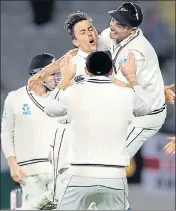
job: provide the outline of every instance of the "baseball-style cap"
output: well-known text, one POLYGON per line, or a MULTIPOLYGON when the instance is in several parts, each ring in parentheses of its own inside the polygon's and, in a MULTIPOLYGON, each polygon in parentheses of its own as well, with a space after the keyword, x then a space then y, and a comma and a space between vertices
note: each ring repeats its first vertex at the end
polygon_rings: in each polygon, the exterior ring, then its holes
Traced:
POLYGON ((28 69, 29 70, 29 74, 31 75, 35 74, 41 70, 43 68, 53 62, 55 62, 56 59, 55 59, 54 55, 47 53, 42 53, 40 54, 39 54, 34 57, 33 57, 28 69))
POLYGON ((141 9, 140 6, 134 3, 130 2, 124 2, 117 10, 113 10, 109 12, 108 12, 115 20, 119 22, 120 25, 125 26, 137 27, 142 23, 143 19, 143 14, 141 9))
POLYGON ((88 72, 94 75, 105 75, 109 73, 112 68, 112 60, 109 55, 105 52, 101 51, 97 51, 92 53, 87 57, 86 61, 86 65, 88 72))

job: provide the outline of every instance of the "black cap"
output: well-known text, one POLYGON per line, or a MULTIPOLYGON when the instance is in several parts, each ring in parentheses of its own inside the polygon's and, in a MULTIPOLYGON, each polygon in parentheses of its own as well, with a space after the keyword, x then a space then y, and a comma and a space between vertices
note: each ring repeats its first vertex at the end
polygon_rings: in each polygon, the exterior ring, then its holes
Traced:
POLYGON ((36 74, 38 72, 43 68, 51 63, 56 61, 55 57, 54 56, 54 55, 47 53, 43 53, 39 54, 34 57, 33 58, 29 66, 28 71, 29 69, 29 74, 32 75, 36 74))
POLYGON ((112 68, 112 61, 109 55, 105 52, 101 51, 96 51, 98 52, 94 52, 87 57, 86 61, 86 65, 88 72, 94 75, 105 75, 109 73, 112 68))
POLYGON ((125 26, 137 27, 142 23, 143 19, 143 14, 141 9, 140 6, 134 3, 128 2, 124 2, 117 10, 113 10, 109 12, 108 12, 115 20, 119 22, 120 25, 125 26))

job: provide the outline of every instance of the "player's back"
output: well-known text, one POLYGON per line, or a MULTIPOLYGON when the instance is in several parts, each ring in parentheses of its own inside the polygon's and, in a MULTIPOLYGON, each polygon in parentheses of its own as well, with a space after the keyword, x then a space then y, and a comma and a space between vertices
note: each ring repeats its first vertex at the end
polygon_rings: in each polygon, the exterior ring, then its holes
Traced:
POLYGON ((133 90, 129 88, 119 87, 112 83, 108 78, 105 77, 100 80, 95 78, 90 79, 83 84, 75 85, 73 88, 69 101, 69 105, 68 110, 72 118, 71 125, 73 136, 74 137, 71 143, 72 154, 69 161, 71 163, 91 163, 111 165, 128 165, 129 161, 125 154, 125 145, 128 125, 131 120, 133 116, 133 111, 134 95, 133 90), (117 159, 113 159, 115 155, 117 159))

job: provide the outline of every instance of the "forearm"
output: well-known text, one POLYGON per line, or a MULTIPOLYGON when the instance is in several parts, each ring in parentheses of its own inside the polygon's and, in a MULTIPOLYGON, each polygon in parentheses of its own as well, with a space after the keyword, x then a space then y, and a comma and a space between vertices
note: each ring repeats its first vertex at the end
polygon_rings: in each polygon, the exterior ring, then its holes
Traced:
POLYGON ((65 87, 61 81, 61 85, 53 90, 48 98, 46 103, 45 106, 44 110, 47 115, 51 117, 56 117, 63 116, 67 113, 67 109, 61 104, 60 104, 59 100, 60 96, 60 92, 62 92, 61 87, 64 88, 65 88, 65 87))
POLYGON ((44 79, 51 75, 56 73, 60 71, 61 63, 62 60, 64 56, 61 57, 61 58, 55 61, 55 62, 48 65, 42 69, 40 73, 42 74, 42 78, 44 79))
POLYGON ((11 156, 7 158, 7 160, 9 167, 10 167, 15 164, 17 164, 16 156, 11 156))
POLYGON ((114 81, 115 85, 124 87, 128 87, 128 84, 125 83, 117 79, 114 79, 114 81))
MULTIPOLYGON (((64 55, 53 63, 50 64, 43 68, 41 72, 42 74, 42 78, 44 79, 51 75, 60 71, 62 67, 62 61, 63 59, 66 54, 64 55)), ((78 50, 79 49, 74 49, 68 52, 73 56, 75 56, 77 54, 78 50)))

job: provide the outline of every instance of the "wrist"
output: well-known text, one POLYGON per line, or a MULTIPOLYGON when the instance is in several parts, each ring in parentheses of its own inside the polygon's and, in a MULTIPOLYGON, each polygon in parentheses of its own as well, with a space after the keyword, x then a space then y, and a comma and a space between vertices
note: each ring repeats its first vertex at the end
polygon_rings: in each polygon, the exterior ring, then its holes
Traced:
POLYGON ((137 81, 136 76, 137 75, 132 74, 131 75, 127 75, 126 78, 128 82, 133 81, 137 81))
POLYGON ((7 159, 9 167, 14 166, 12 165, 17 165, 16 157, 12 156, 8 158, 7 159))
POLYGON ((71 81, 67 79, 64 79, 62 78, 59 84, 58 88, 64 90, 70 85, 71 81))
POLYGON ((135 75, 131 75, 126 78, 129 84, 129 87, 132 87, 140 85, 138 83, 135 75))

